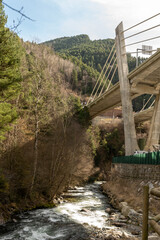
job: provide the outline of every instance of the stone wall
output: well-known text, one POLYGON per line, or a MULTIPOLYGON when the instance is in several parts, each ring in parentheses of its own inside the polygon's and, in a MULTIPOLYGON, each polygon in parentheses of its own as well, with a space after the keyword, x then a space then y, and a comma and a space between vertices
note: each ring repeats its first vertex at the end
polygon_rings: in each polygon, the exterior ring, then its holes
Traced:
POLYGON ((122 178, 132 178, 148 180, 155 180, 160 181, 160 165, 154 165, 136 164, 126 164, 114 163, 116 164, 112 164, 112 174, 115 174, 122 178))

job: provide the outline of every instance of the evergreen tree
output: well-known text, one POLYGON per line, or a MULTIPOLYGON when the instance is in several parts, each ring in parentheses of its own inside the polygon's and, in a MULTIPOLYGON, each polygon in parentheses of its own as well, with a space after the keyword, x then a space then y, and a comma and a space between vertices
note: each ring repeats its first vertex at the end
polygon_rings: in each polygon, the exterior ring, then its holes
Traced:
POLYGON ((78 74, 76 69, 73 69, 72 76, 72 80, 73 90, 77 87, 78 81, 78 74))
POLYGON ((20 73, 19 69, 20 65, 20 45, 21 47, 20 39, 12 32, 7 28, 6 29, 5 25, 7 21, 7 17, 5 15, 3 8, 2 1, 0 1, 0 140, 4 139, 4 135, 7 130, 9 129, 10 123, 11 123, 16 119, 17 115, 15 107, 15 100, 18 94, 20 87, 20 73))

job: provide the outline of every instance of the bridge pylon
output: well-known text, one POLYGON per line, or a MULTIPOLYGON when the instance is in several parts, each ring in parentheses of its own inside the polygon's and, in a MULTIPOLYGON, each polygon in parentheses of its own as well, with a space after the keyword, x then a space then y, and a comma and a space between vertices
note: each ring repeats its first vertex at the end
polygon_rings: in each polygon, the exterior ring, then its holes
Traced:
POLYGON ((148 136, 146 145, 144 149, 144 150, 148 151, 149 149, 154 151, 153 146, 158 145, 159 145, 160 135, 160 92, 156 97, 154 107, 153 114, 152 116, 150 128, 148 136))
POLYGON ((135 152, 134 151, 138 149, 138 146, 136 136, 136 132, 134 119, 132 103, 131 97, 131 93, 129 80, 127 76, 128 74, 128 68, 126 51, 125 44, 123 28, 123 23, 121 22, 117 27, 115 31, 116 31, 116 51, 117 57, 118 71, 120 87, 121 98, 122 106, 122 110, 124 125, 125 145, 125 155, 131 155, 135 152))

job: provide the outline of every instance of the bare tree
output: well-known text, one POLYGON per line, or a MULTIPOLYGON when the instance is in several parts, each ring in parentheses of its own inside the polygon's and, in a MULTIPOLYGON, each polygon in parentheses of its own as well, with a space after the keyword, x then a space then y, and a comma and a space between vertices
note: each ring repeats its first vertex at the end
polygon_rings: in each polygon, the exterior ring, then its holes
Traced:
POLYGON ((3 5, 7 6, 9 8, 14 11, 18 13, 23 17, 29 20, 34 21, 36 20, 34 20, 26 15, 26 14, 23 13, 23 9, 24 9, 22 6, 20 10, 18 10, 9 5, 3 1, 2 0, 3 5))

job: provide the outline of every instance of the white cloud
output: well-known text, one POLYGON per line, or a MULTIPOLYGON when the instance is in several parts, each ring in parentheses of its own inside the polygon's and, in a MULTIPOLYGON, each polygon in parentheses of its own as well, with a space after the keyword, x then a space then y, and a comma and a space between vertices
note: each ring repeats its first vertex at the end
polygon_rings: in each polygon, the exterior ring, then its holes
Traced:
MULTIPOLYGON (((153 0, 149 2, 145 0, 131 0, 133 1, 125 0, 34 0, 37 4, 32 5, 32 12, 35 16, 34 18, 39 20, 34 24, 27 21, 23 25, 22 38, 25 34, 25 40, 27 35, 36 33, 36 37, 37 36, 44 41, 52 38, 64 36, 71 36, 82 33, 87 34, 93 39, 115 38, 115 29, 118 24, 123 21, 125 29, 155 14, 160 11, 160 0, 153 0)), ((158 24, 160 23, 160 16, 150 21, 135 28, 125 33, 126 36, 158 24)), ((137 41, 142 39, 160 35, 160 28, 156 28, 153 30, 126 41, 128 44, 132 41, 137 41)), ((158 39, 150 44, 160 47, 160 39, 158 39)), ((27 0, 28 6, 31 6, 30 2, 33 0, 27 0)), ((142 45, 134 46, 134 50, 142 45)), ((23 2, 27 3, 25 0, 21 0, 23 2)), ((15 2, 19 2, 19 0, 15 0, 15 2)), ((151 43, 146 42, 146 45, 151 43)))
MULTIPOLYGON (((115 29, 118 24, 119 24, 122 20, 124 25, 124 29, 128 29, 127 28, 132 26, 160 12, 160 1, 158 0, 147 1, 143 0, 136 0, 132 1, 126 0, 88 0, 91 2, 101 5, 103 9, 102 16, 104 23, 104 28, 106 19, 110 22, 110 28, 115 29)), ((127 32, 126 31, 126 36, 143 30, 159 24, 160 22, 160 15, 151 20, 138 26, 127 32)), ((136 36, 136 37, 132 38, 127 41, 129 43, 146 39, 156 36, 160 36, 160 27, 159 27, 152 30, 142 34, 136 36)), ((158 39, 151 42, 146 42, 146 45, 153 45, 154 48, 160 47, 160 39, 158 39)), ((142 43, 133 47, 129 47, 129 51, 136 51, 134 50, 139 47, 143 44, 142 43)))
MULTIPOLYGON (((62 25, 62 30, 66 36, 68 32, 70 36, 71 35, 83 33, 87 33, 92 39, 107 38, 115 38, 115 29, 118 24, 122 21, 125 29, 154 15, 155 15, 160 8, 160 0, 152 0, 152 3, 148 2, 148 3, 144 0, 136 0, 132 1, 126 0, 78 0, 63 0, 59 1, 55 0, 49 0, 52 1, 56 1, 63 12, 68 15, 68 19, 65 20, 62 25), (79 9, 83 7, 83 13, 87 13, 80 18, 75 18, 74 13, 79 9), (87 15, 88 11, 88 17, 87 15)), ((125 33, 126 37, 127 36, 151 27, 155 25, 159 24, 160 20, 160 16, 159 16, 125 33)), ((160 28, 156 28, 152 30, 132 38, 126 41, 126 44, 139 41, 145 39, 160 35, 160 28)), ((155 48, 160 47, 160 38, 151 42, 143 43, 147 45, 151 45, 155 48)), ((141 48, 142 43, 141 43, 129 48, 128 46, 127 51, 136 51, 137 48, 141 48)))
POLYGON ((140 21, 149 17, 159 12, 160 10, 160 1, 158 0, 152 0, 152 2, 148 2, 147 4, 146 0, 136 0, 132 1, 126 0, 88 0, 91 2, 97 3, 103 6, 103 10, 109 13, 109 17, 111 17, 114 23, 118 24, 121 21, 123 21, 126 26, 132 25, 139 21, 140 21))

